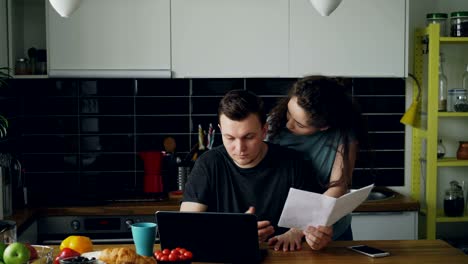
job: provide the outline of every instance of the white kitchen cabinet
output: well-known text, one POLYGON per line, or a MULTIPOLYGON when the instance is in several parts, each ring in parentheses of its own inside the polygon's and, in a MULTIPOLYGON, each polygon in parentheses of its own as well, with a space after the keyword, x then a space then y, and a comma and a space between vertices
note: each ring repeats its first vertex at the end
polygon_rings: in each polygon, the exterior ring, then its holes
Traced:
POLYGON ((330 16, 322 17, 312 6, 309 0, 295 0, 290 2, 290 74, 297 77, 306 75, 315 74, 338 76, 389 77, 402 77, 407 76, 408 0, 344 0, 330 16))
POLYGON ((8 41, 7 20, 6 0, 0 0, 0 68, 3 67, 7 67, 8 65, 8 45, 7 39, 8 41))
POLYGON ((405 211, 403 212, 372 212, 352 213, 352 222, 353 240, 414 240, 418 239, 418 211, 405 211))
POLYGON ((49 76, 78 77, 170 77, 170 0, 83 0, 81 6, 68 18, 61 18, 51 6, 47 3, 47 38, 49 54, 49 76))
POLYGON ((171 13, 172 53, 172 68, 174 76, 179 78, 192 77, 274 77, 287 75, 288 69, 288 0, 196 0, 172 0, 171 13))

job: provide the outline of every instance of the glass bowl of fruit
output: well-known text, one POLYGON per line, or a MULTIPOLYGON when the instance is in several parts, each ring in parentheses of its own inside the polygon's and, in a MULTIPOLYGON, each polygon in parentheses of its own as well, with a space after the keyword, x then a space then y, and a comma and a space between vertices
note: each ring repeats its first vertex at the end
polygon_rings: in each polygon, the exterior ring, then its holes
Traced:
POLYGON ((28 263, 33 264, 52 264, 53 262, 53 248, 49 246, 39 245, 32 245, 26 244, 30 251, 30 259, 28 263))
POLYGON ((36 245, 31 245, 27 243, 17 242, 8 244, 0 243, 0 250, 2 253, 0 257, 1 262, 5 264, 53 264, 53 248, 48 246, 36 245))

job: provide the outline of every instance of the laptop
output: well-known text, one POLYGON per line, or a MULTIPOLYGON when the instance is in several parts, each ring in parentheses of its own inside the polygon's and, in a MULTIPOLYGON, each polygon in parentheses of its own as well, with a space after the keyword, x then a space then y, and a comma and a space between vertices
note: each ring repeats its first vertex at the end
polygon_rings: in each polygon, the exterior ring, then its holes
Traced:
POLYGON ((158 225, 158 231, 161 247, 161 249, 167 248, 172 249, 179 247, 185 248, 193 252, 193 261, 198 262, 247 263, 257 263, 261 261, 265 254, 266 250, 260 251, 259 247, 257 225, 257 218, 254 214, 236 213, 191 212, 167 211, 158 211, 156 214, 156 221, 158 225))

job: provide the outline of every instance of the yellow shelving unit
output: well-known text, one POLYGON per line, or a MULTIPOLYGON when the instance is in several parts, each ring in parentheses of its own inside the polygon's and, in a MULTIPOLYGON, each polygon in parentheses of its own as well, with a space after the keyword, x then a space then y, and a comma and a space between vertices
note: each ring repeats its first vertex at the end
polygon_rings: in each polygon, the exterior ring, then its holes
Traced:
MULTIPOLYGON (((468 160, 459 160, 452 158, 437 159, 437 148, 439 119, 454 118, 466 118, 468 123, 468 113, 452 112, 438 112, 438 88, 439 78, 438 74, 440 50, 440 45, 461 44, 468 44, 468 37, 440 37, 440 26, 437 24, 432 24, 425 28, 416 30, 415 36, 414 69, 414 75, 421 85, 425 84, 428 88, 423 90, 427 95, 427 104, 421 104, 420 115, 423 121, 420 128, 412 128, 412 166, 411 170, 412 192, 412 197, 421 202, 421 213, 426 215, 425 237, 428 239, 436 239, 436 233, 437 223, 446 222, 468 222, 468 211, 464 216, 458 217, 448 217, 444 215, 443 208, 437 208, 437 187, 438 183, 437 179, 438 169, 444 167, 456 167, 463 166, 468 167, 468 160), (427 62, 424 62, 424 51, 426 47, 428 51, 427 56, 427 62), (426 141, 425 154, 423 150, 423 141, 426 141), (427 79, 422 82, 425 75, 427 79)), ((414 83, 414 94, 418 93, 417 85, 414 83)))

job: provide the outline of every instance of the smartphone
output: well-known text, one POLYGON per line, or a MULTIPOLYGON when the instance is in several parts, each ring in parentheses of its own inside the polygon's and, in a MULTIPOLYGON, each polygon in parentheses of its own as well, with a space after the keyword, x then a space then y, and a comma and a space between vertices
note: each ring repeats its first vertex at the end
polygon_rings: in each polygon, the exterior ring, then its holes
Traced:
POLYGON ((353 246, 349 246, 348 248, 359 253, 375 258, 382 257, 390 255, 390 253, 382 250, 365 245, 357 245, 353 246))

